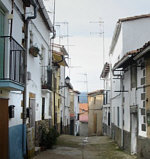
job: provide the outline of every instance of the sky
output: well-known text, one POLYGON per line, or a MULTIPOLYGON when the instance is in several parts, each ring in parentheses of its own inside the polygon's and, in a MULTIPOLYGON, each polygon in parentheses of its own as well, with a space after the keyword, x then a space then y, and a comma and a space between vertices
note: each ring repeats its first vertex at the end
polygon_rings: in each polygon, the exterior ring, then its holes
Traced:
POLYGON ((44 0, 51 17, 53 16, 53 5, 55 1, 55 27, 57 32, 57 36, 62 38, 56 38, 55 43, 59 43, 65 46, 69 53, 69 61, 70 69, 66 69, 66 75, 70 76, 71 82, 74 88, 74 90, 91 92, 99 89, 103 89, 103 81, 99 79, 103 66, 103 62, 109 62, 108 55, 109 49, 111 42, 116 23, 118 19, 137 15, 146 14, 150 13, 150 2, 149 0, 44 0), (103 48, 105 55, 105 60, 103 60, 103 48), (104 48, 103 45, 103 34, 104 36, 104 48), (69 34, 68 40, 66 35, 69 34), (104 23, 99 24, 100 21, 104 23))

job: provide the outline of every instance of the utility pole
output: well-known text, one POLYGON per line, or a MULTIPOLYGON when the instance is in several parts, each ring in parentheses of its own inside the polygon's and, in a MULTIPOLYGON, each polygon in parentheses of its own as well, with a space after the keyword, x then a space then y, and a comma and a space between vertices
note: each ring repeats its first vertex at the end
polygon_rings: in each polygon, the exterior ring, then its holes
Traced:
MULTIPOLYGON (((98 21, 92 21, 89 23, 94 23, 99 24, 99 28, 100 28, 99 32, 93 32, 96 34, 101 37, 102 34, 103 46, 103 67, 105 63, 105 48, 104 35, 104 21, 101 20, 101 19, 98 21), (101 31, 101 27, 102 25, 102 29, 101 31)), ((103 81, 103 86, 105 90, 105 81, 103 81)))
POLYGON ((100 20, 98 21, 92 21, 89 23, 94 23, 99 24, 100 31, 98 32, 92 32, 92 33, 96 34, 101 37, 102 34, 103 46, 103 66, 105 62, 105 49, 104 36, 104 21, 100 20), (101 31, 101 27, 102 25, 102 29, 101 31))
POLYGON ((81 81, 77 81, 79 82, 81 82, 85 83, 86 89, 87 94, 88 92, 88 82, 87 73, 85 73, 81 74, 81 75, 85 76, 85 80, 81 81))
MULTIPOLYGON (((69 46, 69 36, 70 38, 69 31, 69 23, 67 22, 56 22, 56 26, 58 26, 60 30, 60 27, 63 25, 67 26, 66 27, 66 33, 63 35, 61 35, 60 31, 59 34, 60 32, 59 36, 59 44, 61 42, 60 39, 61 39, 65 37, 67 38, 67 43, 66 41, 67 45, 66 43, 68 55, 70 51, 69 48, 70 44, 69 46)), ((69 56, 68 59, 68 64, 70 65, 71 62, 69 56)), ((70 75, 70 67, 69 69, 69 77, 70 75)))

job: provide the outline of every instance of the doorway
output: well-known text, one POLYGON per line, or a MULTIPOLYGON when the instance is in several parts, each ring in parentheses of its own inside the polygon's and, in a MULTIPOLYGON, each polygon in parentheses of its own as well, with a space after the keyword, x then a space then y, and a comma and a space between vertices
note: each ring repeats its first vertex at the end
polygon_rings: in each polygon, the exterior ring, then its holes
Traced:
POLYGON ((0 99, 0 158, 4 159, 8 159, 8 99, 0 99))
POLYGON ((131 154, 133 155, 137 153, 137 113, 132 113, 131 116, 131 154))
POLYGON ((29 98, 30 108, 31 112, 30 110, 31 114, 30 112, 30 119, 29 117, 30 123, 30 127, 34 127, 35 129, 35 99, 33 98, 29 98))

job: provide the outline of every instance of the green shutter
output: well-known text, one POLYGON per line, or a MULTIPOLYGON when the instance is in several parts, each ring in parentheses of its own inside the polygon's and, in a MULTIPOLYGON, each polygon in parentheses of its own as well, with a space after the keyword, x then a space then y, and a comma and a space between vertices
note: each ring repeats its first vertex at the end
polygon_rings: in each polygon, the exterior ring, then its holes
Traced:
MULTIPOLYGON (((0 78, 3 78, 4 70, 4 39, 2 38, 0 38, 0 78)), ((4 34, 4 14, 2 10, 0 8, 0 36, 3 36, 4 34)))

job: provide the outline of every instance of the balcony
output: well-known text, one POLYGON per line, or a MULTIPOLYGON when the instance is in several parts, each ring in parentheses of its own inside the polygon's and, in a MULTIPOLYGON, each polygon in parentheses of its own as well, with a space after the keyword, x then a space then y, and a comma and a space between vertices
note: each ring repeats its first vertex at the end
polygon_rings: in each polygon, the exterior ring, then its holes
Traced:
POLYGON ((8 36, 0 36, 0 88, 3 88, 11 90, 16 90, 23 91, 24 89, 24 57, 25 51, 23 47, 12 37, 8 36))
POLYGON ((51 90, 52 90, 52 69, 51 71, 50 66, 43 66, 41 67, 42 71, 41 83, 42 89, 43 89, 46 90, 44 89, 51 90))

